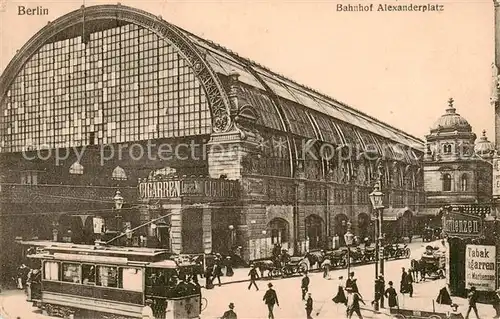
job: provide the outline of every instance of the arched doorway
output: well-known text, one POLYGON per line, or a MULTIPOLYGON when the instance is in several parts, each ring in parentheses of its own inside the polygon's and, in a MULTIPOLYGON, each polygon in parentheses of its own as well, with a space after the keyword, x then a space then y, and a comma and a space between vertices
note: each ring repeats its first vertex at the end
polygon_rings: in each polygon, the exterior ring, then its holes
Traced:
POLYGON ((347 229, 348 217, 344 214, 337 214, 335 217, 335 236, 338 237, 338 244, 341 246, 345 246, 345 240, 344 235, 347 231, 347 229))
POLYGON ((284 245, 287 246, 289 242, 289 223, 285 220, 281 218, 273 218, 268 224, 267 228, 269 229, 271 237, 271 242, 274 246, 274 244, 279 244, 283 247, 284 245))
POLYGON ((358 230, 359 238, 362 242, 367 236, 369 239, 370 235, 370 217, 365 213, 361 213, 359 214, 358 215, 358 230))
POLYGON ((308 216, 305 220, 306 235, 309 240, 309 249, 315 249, 322 248, 323 242, 323 222, 322 218, 318 216, 313 214, 313 215, 308 216))

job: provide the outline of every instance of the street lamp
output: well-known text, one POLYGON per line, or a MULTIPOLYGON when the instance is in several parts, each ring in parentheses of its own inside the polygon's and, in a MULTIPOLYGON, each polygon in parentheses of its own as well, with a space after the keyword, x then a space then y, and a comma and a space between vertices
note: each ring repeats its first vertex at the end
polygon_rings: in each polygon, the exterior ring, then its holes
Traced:
POLYGON ((267 237, 266 239, 267 230, 262 230, 262 232, 264 243, 264 257, 267 257, 267 237))
MULTIPOLYGON (((375 254, 376 261, 375 264, 375 286, 374 288, 376 296, 377 292, 376 287, 376 282, 378 275, 378 268, 377 257, 380 263, 380 271, 383 275, 384 270, 384 266, 383 264, 384 260, 383 255, 383 239, 382 232, 383 210, 384 209, 383 202, 384 194, 380 190, 380 181, 375 184, 374 190, 369 195, 369 197, 377 218, 377 224, 375 228, 375 237, 378 237, 378 241, 376 241, 375 254)), ((375 299, 374 307, 376 311, 380 308, 377 300, 375 299)))
POLYGON ((349 222, 348 221, 347 226, 348 228, 346 233, 344 235, 345 242, 347 247, 347 263, 348 277, 350 273, 350 247, 353 243, 354 235, 351 231, 351 223, 349 222))
POLYGON ((119 221, 121 217, 121 215, 119 215, 119 211, 120 211, 123 205, 124 200, 122 196, 121 197, 121 193, 118 189, 113 199, 115 204, 116 213, 115 217, 116 221, 116 229, 117 231, 121 231, 121 228, 119 224, 119 221))

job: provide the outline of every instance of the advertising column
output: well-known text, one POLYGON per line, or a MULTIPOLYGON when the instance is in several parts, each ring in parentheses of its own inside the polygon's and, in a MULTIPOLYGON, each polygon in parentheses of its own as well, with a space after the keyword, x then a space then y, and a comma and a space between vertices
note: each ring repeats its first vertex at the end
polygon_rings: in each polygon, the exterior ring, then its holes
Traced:
POLYGON ((475 286, 477 291, 494 291, 496 284, 496 247, 491 245, 467 245, 466 247, 465 258, 466 262, 465 277, 466 289, 469 289, 475 286))

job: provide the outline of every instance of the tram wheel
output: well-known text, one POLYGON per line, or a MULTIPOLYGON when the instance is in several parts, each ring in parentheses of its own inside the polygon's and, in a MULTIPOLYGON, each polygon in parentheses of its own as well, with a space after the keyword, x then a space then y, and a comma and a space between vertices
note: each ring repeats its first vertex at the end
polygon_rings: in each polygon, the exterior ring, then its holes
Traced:
POLYGON ((427 318, 431 319, 440 319, 443 317, 436 315, 432 315, 427 318))
POLYGON ((392 317, 392 318, 397 319, 406 319, 406 317, 404 315, 400 314, 394 314, 392 317))
POLYGON ((200 306, 200 312, 204 311, 207 308, 208 304, 208 300, 204 297, 202 297, 200 301, 201 305, 200 306))

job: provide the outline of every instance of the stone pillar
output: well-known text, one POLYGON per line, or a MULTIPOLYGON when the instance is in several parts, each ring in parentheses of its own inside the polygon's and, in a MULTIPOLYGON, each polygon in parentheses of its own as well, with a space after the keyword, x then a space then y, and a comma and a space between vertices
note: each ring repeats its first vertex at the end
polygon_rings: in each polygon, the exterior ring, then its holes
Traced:
POLYGON ((172 252, 178 254, 182 252, 182 220, 181 207, 182 206, 178 205, 168 207, 171 211, 173 213, 170 217, 171 228, 170 229, 170 236, 171 248, 172 252))
POLYGON ((296 209, 296 237, 297 245, 295 255, 303 255, 308 248, 307 235, 305 227, 305 220, 307 207, 306 203, 305 192, 306 192, 304 180, 297 180, 295 185, 296 187, 296 204, 297 202, 296 209))
POLYGON ((211 208, 205 207, 203 209, 202 225, 203 231, 203 245, 204 253, 208 254, 212 252, 212 213, 211 208))

